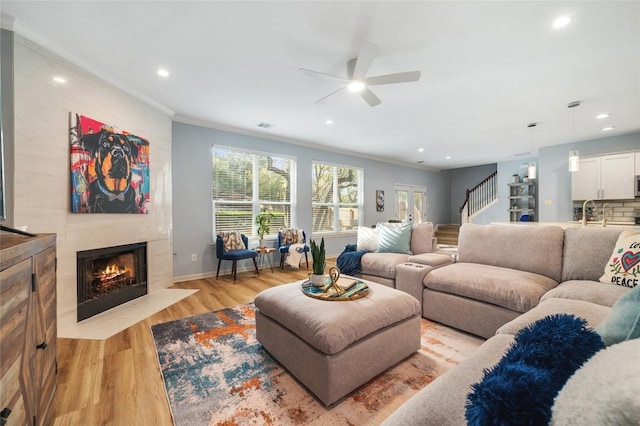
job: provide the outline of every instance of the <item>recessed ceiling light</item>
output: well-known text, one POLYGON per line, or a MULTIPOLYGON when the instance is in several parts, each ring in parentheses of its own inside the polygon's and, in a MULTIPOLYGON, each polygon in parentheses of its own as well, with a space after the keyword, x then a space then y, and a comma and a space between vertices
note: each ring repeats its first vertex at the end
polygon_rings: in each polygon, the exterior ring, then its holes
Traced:
POLYGON ((334 124, 332 123, 334 122, 330 119, 329 119, 324 122, 328 125, 334 124))
POLYGON ((603 113, 598 115, 595 117, 598 119, 603 119, 611 116, 611 113, 603 113))
POLYGON ((451 156, 446 156, 445 158, 446 160, 450 160, 451 158, 451 156))
POLYGON ((557 29, 562 28, 568 25, 571 21, 571 17, 567 15, 563 16, 561 16, 555 19, 553 23, 553 28, 557 29))
POLYGON ((157 74, 162 77, 165 78, 169 77, 169 71, 163 68, 159 68, 157 71, 157 74))
POLYGON ((355 80, 351 82, 350 82, 347 87, 349 91, 354 92, 359 92, 365 89, 365 84, 361 81, 355 80))
POLYGON ((602 128, 602 131, 610 131, 614 129, 616 127, 612 126, 610 126, 602 128))
POLYGON ((66 79, 64 77, 58 76, 54 76, 53 79, 54 82, 63 84, 66 83, 66 79))
POLYGON ((418 152, 423 152, 424 150, 424 148, 420 148, 419 147, 418 152))

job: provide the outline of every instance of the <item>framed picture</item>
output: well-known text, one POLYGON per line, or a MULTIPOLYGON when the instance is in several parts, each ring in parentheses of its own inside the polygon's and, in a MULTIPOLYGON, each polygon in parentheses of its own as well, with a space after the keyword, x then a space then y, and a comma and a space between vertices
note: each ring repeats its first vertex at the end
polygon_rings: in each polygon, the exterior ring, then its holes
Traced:
POLYGON ((384 211, 384 191, 382 190, 376 190, 376 210, 380 212, 384 211))

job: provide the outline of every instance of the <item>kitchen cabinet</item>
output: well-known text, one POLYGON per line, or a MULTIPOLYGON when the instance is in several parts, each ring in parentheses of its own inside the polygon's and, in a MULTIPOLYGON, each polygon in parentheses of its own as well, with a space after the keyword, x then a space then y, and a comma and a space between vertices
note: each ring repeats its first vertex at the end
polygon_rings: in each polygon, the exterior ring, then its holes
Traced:
POLYGON ((509 200, 510 206, 509 210, 510 214, 510 222, 516 222, 521 221, 522 217, 526 215, 528 217, 528 221, 534 221, 536 214, 536 185, 535 180, 530 180, 526 182, 509 183, 509 200))
POLYGON ((640 152, 635 152, 635 174, 636 176, 640 176, 640 152))
POLYGON ((0 239, 0 325, 0 390, 0 421, 2 425, 44 425, 52 423, 52 406, 57 383, 56 340, 57 336, 56 309, 56 238, 54 234, 44 234, 31 237, 3 233, 0 239))
POLYGON ((628 153, 614 154, 602 156, 581 158, 579 164, 579 171, 572 173, 572 200, 585 200, 589 199, 598 200, 633 199, 635 195, 634 189, 635 163, 635 153, 628 153))

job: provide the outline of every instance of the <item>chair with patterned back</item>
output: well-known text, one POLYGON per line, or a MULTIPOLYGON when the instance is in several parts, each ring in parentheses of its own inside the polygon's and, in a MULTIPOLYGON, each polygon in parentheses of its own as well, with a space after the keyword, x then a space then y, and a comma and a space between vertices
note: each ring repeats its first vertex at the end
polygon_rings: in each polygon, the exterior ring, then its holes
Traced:
POLYGON ((230 231, 228 232, 220 232, 216 238, 216 255, 218 259, 216 278, 218 278, 222 259, 223 260, 232 260, 232 271, 234 282, 236 281, 237 267, 237 261, 252 258, 257 276, 259 272, 256 260, 258 253, 254 250, 248 249, 248 238, 243 234, 241 234, 237 231, 230 231))
POLYGON ((284 268, 285 260, 290 254, 290 248, 292 244, 296 244, 293 249, 297 248, 299 253, 304 253, 307 270, 308 268, 308 255, 310 248, 306 242, 306 234, 303 230, 299 230, 295 228, 281 228, 278 233, 277 240, 277 246, 278 250, 281 255, 280 264, 282 271, 284 268), (302 238, 300 239, 300 234, 302 238))

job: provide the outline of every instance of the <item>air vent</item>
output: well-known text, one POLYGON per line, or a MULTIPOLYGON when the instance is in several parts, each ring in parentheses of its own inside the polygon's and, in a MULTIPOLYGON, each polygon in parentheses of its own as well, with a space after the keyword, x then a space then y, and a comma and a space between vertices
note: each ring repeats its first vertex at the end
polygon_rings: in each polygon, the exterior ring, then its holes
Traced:
POLYGON ((259 122, 257 125, 258 127, 268 129, 274 127, 274 125, 269 123, 263 122, 259 122))
POLYGON ((514 154, 514 157, 519 157, 532 155, 532 153, 530 152, 522 152, 524 153, 520 153, 514 154))

